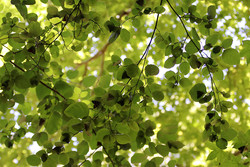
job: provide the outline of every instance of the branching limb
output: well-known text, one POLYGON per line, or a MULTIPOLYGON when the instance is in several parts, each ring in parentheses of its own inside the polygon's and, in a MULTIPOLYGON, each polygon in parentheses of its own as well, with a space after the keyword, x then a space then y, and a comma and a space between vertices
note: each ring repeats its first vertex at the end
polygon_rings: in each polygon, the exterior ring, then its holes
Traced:
MULTIPOLYGON (((181 16, 178 14, 169 1, 170 0, 166 0, 168 4, 172 10, 179 19, 180 20, 183 27, 187 35, 190 40, 194 45, 198 51, 201 57, 204 58, 203 54, 205 54, 207 58, 208 56, 206 54, 202 52, 198 46, 196 44, 189 33, 183 20, 181 16)), ((220 101, 219 94, 217 98, 216 96, 216 93, 220 92, 219 91, 217 87, 215 81, 214 83, 213 77, 209 66, 206 62, 205 64, 208 70, 210 79, 211 81, 211 86, 214 93, 215 103, 216 103, 217 99, 218 98, 218 101, 221 109, 221 107, 220 101)))
MULTIPOLYGON (((42 81, 38 81, 47 88, 51 90, 52 91, 57 94, 65 100, 67 100, 62 94, 53 88, 48 85, 42 81)), ((25 72, 25 70, 20 67, 20 66, 15 63, 11 61, 9 61, 10 63, 20 70, 20 71, 25 72)), ((0 55, 1 57, 5 57, 2 55, 0 55)))

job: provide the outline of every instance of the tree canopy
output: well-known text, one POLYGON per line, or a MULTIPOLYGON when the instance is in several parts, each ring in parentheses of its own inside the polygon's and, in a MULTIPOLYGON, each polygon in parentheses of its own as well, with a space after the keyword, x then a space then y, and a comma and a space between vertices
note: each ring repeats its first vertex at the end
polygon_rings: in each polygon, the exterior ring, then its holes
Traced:
POLYGON ((58 166, 73 167, 81 166, 88 167, 110 166, 117 167, 139 166, 146 167, 169 166, 203 166, 242 167, 250 165, 250 120, 250 29, 250 0, 244 0, 99 0, 0 0, 0 57, 0 160, 2 167, 19 166, 33 166, 54 167, 58 166))

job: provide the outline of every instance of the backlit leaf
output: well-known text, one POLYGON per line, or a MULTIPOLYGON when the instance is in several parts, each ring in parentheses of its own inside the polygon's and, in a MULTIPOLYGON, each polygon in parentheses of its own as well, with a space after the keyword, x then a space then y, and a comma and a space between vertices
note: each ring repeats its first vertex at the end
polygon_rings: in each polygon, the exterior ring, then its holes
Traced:
POLYGON ((88 116, 89 114, 89 109, 87 105, 85 103, 81 102, 77 102, 75 103, 74 103, 70 105, 65 109, 64 113, 68 116, 74 117, 77 118, 83 118, 88 116))
POLYGON ((185 49, 187 53, 192 54, 193 54, 199 51, 200 49, 200 43, 198 41, 194 40, 192 41, 191 41, 186 45, 185 49))
POLYGON ((62 123, 62 121, 60 113, 59 113, 55 111, 49 116, 49 117, 46 121, 45 128, 49 134, 53 134, 61 127, 62 123))
POLYGON ((129 42, 130 38, 130 32, 129 31, 125 29, 121 29, 120 35, 121 39, 125 42, 129 42))
POLYGON ((131 142, 130 136, 126 134, 119 134, 115 136, 116 139, 119 144, 126 144, 131 142))
POLYGON ((221 137, 227 140, 228 141, 229 141, 236 137, 237 136, 237 132, 233 129, 231 128, 229 128, 227 129, 223 131, 222 130, 221 137))
POLYGON ((182 62, 179 67, 180 67, 181 74, 182 72, 184 75, 188 74, 190 70, 190 66, 188 62, 182 62))
POLYGON ((26 160, 27 160, 28 164, 32 166, 38 166, 41 162, 40 158, 36 155, 32 155, 28 156, 26 160))
POLYGON ((240 56, 237 50, 232 48, 230 48, 225 50, 224 50, 222 54, 222 60, 227 64, 232 65, 236 65, 240 63, 240 56))
POLYGON ((131 162, 135 164, 143 162, 147 159, 147 156, 145 154, 141 153, 135 153, 131 158, 131 162))

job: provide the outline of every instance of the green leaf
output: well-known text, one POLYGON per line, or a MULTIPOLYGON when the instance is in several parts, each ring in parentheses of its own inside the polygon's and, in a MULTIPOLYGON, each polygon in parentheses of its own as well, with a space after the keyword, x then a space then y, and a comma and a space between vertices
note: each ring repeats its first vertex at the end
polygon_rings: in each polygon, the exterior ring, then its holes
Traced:
POLYGON ((47 9, 47 13, 52 16, 55 15, 57 15, 58 11, 58 9, 54 6, 49 6, 47 9))
POLYGON ((15 101, 16 102, 20 104, 23 104, 25 100, 25 98, 23 94, 16 94, 16 96, 15 94, 13 98, 15 101))
POLYGON ((60 153, 58 157, 58 160, 59 164, 65 165, 69 163, 69 156, 65 153, 60 153))
POLYGON ((127 66, 125 70, 127 73, 127 74, 130 78, 134 77, 138 74, 139 70, 138 66, 135 64, 131 64, 127 66))
POLYGON ((159 73, 159 69, 156 65, 152 64, 148 65, 145 67, 145 74, 148 75, 157 75, 159 73))
POLYGON ((189 60, 190 65, 193 69, 200 68, 202 64, 197 58, 197 56, 193 55, 191 55, 189 59, 189 60))
POLYGON ((103 156, 103 152, 99 151, 97 151, 93 156, 93 160, 96 161, 94 160, 99 160, 103 161, 104 157, 103 156))
POLYGON ((136 18, 134 20, 133 18, 132 24, 135 28, 139 28, 140 26, 140 20, 136 18))
POLYGON ((125 42, 129 42, 130 38, 130 32, 127 30, 123 28, 122 30, 121 28, 121 32, 120 35, 121 39, 125 42))
POLYGON ((103 128, 99 130, 98 129, 96 136, 96 140, 102 142, 104 137, 105 136, 110 134, 110 130, 106 129, 108 128, 103 128))
POLYGON ((109 75, 105 75, 101 76, 99 83, 99 86, 103 88, 105 88, 109 87, 111 79, 111 76, 109 75))
POLYGON ((101 97, 106 93, 105 89, 104 89, 100 87, 96 87, 95 89, 94 87, 94 92, 97 97, 101 97))
POLYGON ((91 75, 91 76, 84 77, 82 82, 85 87, 89 87, 93 86, 96 80, 96 77, 91 75))
POLYGON ((227 48, 228 48, 232 45, 233 41, 233 39, 232 38, 229 38, 225 39, 222 43, 222 47, 226 49, 227 48))
POLYGON ((206 44, 211 44, 209 45, 213 46, 217 43, 219 36, 219 34, 217 33, 214 34, 209 36, 206 40, 206 44))
POLYGON ((38 84, 36 87, 36 95, 39 100, 43 99, 43 98, 51 93, 51 90, 43 85, 42 84, 38 84))
POLYGON ((167 146, 163 145, 157 145, 156 147, 156 151, 161 155, 164 157, 168 155, 169 152, 169 148, 167 146))
MULTIPOLYGON (((199 41, 200 39, 200 38, 195 28, 193 26, 191 31, 192 35, 192 36, 194 40, 199 41)), ((196 7, 196 6, 195 5, 195 7, 196 7)))
POLYGON ((155 12, 159 14, 164 12, 165 10, 166 9, 162 6, 158 6, 155 8, 155 12))
POLYGON ((229 108, 233 107, 233 103, 229 101, 221 101, 221 105, 226 107, 229 108))
POLYGON ((171 71, 167 71, 164 76, 167 78, 165 79, 170 79, 170 78, 175 76, 176 75, 175 72, 171 71))
POLYGON ((156 166, 155 162, 151 161, 148 161, 145 165, 144 167, 156 167, 156 166))
POLYGON ((187 78, 181 78, 179 82, 182 87, 186 88, 192 85, 192 82, 187 78))
POLYGON ((214 19, 216 15, 216 7, 214 5, 210 5, 212 6, 209 6, 207 10, 208 16, 207 15, 208 19, 214 19))
POLYGON ((227 64, 232 65, 236 65, 240 63, 240 56, 237 50, 232 48, 230 48, 225 50, 224 50, 222 54, 222 60, 227 64))
POLYGON ((233 130, 235 129, 229 128, 227 129, 223 131, 222 130, 221 137, 228 141, 232 140, 233 139, 237 136, 237 131, 233 130))
POLYGON ((214 151, 210 152, 206 160, 209 161, 207 160, 212 160, 216 158, 218 153, 217 151, 213 150, 214 151))
POLYGON ((119 133, 126 134, 130 132, 130 128, 127 123, 118 123, 116 127, 116 129, 119 133))
POLYGON ((225 138, 221 138, 216 141, 216 146, 221 149, 226 149, 227 147, 227 140, 223 139, 225 138))
POLYGON ((203 83, 199 83, 195 85, 194 85, 189 92, 190 95, 193 100, 197 102, 205 95, 207 91, 206 92, 206 87, 203 83))
POLYGON ((145 154, 141 153, 135 153, 131 158, 131 162, 134 164, 140 163, 146 161, 147 160, 147 156, 145 154))
POLYGON ((120 30, 116 30, 114 33, 113 31, 109 38, 108 42, 111 43, 112 43, 118 38, 120 34, 120 30))
POLYGON ((22 3, 24 5, 33 5, 37 2, 34 0, 23 0, 22 3))
POLYGON ((32 36, 36 37, 41 35, 42 34, 42 30, 39 23, 37 22, 31 22, 28 27, 29 28, 29 32, 32 36))
POLYGON ((219 70, 214 73, 213 74, 214 78, 217 80, 223 80, 224 78, 224 74, 222 70, 221 69, 217 69, 219 70))
POLYGON ((164 95, 162 91, 154 91, 152 94, 154 99, 157 101, 162 101, 164 99, 164 95))
POLYGON ((79 155, 86 155, 89 151, 89 146, 87 142, 83 140, 82 142, 77 145, 77 150, 79 155))
POLYGON ((34 166, 38 166, 41 162, 40 158, 36 155, 31 155, 26 158, 26 159, 29 165, 34 166))
POLYGON ((27 88, 31 87, 31 85, 29 81, 30 80, 26 80, 28 79, 23 75, 19 75, 19 76, 15 78, 15 85, 20 89, 29 89, 27 88))
POLYGON ((182 62, 179 67, 182 74, 183 73, 185 75, 187 75, 188 74, 190 70, 190 66, 188 62, 182 62))
POLYGON ((83 118, 88 116, 89 114, 89 109, 87 105, 85 103, 81 102, 78 102, 74 103, 70 105, 65 109, 64 113, 68 116, 78 118, 83 118))
POLYGON ((27 12, 27 7, 25 5, 17 4, 15 6, 23 18, 26 19, 28 11, 27 12))
POLYGON ((160 166, 161 163, 162 165, 162 163, 164 159, 165 158, 159 157, 154 157, 154 158, 150 160, 153 162, 155 162, 156 166, 160 166))
POLYGON ((126 144, 131 142, 130 136, 126 134, 119 134, 115 136, 118 143, 121 144, 126 144))
POLYGON ((176 160, 171 160, 168 162, 168 166, 171 167, 175 167, 176 163, 177 163, 176 160))
POLYGON ((62 121, 60 113, 59 113, 55 111, 53 111, 53 112, 46 121, 45 128, 49 134, 53 134, 61 127, 62 123, 62 121))
POLYGON ((68 98, 72 96, 73 94, 73 88, 67 83, 61 80, 60 80, 58 81, 57 81, 54 87, 54 89, 55 89, 60 93, 66 98, 68 98))
POLYGON ((176 63, 176 58, 174 57, 170 57, 165 61, 164 66, 166 68, 172 68, 176 63))
POLYGON ((198 41, 194 40, 193 40, 189 42, 185 47, 186 52, 190 54, 193 54, 199 51, 200 49, 200 43, 198 41))

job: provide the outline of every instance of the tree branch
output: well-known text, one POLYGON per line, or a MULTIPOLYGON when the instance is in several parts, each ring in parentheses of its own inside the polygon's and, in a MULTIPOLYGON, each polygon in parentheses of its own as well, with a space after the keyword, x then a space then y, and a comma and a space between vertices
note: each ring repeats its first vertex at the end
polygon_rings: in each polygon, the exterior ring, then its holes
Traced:
MULTIPOLYGON (((48 85, 43 82, 44 81, 38 81, 47 88, 49 89, 60 96, 65 100, 67 100, 63 95, 53 88, 52 88, 48 85)), ((10 63, 20 70, 20 71, 25 72, 25 70, 20 67, 20 66, 15 63, 11 61, 9 61, 10 63)), ((5 57, 2 55, 0 55, 1 57, 5 57)))

